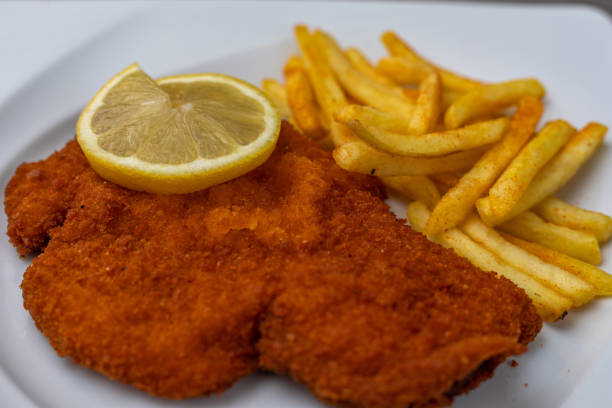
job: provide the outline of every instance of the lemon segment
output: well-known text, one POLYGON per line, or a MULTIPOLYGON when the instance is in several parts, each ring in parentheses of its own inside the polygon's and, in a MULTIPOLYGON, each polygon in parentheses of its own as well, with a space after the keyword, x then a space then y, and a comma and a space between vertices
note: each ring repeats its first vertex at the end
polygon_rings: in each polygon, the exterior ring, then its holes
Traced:
POLYGON ((265 162, 275 147, 280 129, 280 114, 271 101, 257 88, 236 78, 220 74, 195 74, 166 77, 155 81, 142 71, 137 64, 132 64, 114 77, 98 92, 82 113, 77 123, 77 139, 92 168, 103 178, 132 189, 160 193, 186 193, 198 190, 238 177, 265 162))

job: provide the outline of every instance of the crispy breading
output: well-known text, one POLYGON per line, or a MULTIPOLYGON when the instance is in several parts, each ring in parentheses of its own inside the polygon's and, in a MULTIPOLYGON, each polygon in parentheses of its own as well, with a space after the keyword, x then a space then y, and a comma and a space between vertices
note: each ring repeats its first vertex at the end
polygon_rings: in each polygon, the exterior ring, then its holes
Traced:
POLYGON ((477 269, 451 251, 438 246, 397 220, 383 201, 382 187, 372 178, 342 171, 330 156, 283 123, 278 146, 265 165, 237 179, 190 195, 158 195, 131 191, 101 179, 90 169, 74 141, 45 161, 21 165, 7 187, 5 197, 9 236, 21 255, 42 250, 25 273, 22 287, 25 306, 58 354, 155 395, 178 398, 221 392, 241 377, 260 368, 288 374, 309 387, 322 400, 347 406, 370 407, 440 406, 450 403, 454 395, 477 386, 508 355, 523 352, 542 324, 526 294, 505 279, 477 269))

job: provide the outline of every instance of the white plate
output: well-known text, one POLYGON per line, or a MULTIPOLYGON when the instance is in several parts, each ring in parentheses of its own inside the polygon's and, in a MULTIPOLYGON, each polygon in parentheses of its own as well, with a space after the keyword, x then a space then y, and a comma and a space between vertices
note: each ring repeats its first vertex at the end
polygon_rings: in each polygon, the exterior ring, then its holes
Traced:
MULTIPOLYGON (((257 83, 264 77, 279 77, 283 61, 295 50, 290 29, 298 21, 330 30, 345 45, 357 45, 374 59, 384 54, 378 39, 383 30, 392 27, 431 59, 458 71, 491 81, 527 76, 538 76, 549 91, 544 121, 561 116, 581 128, 589 119, 611 124, 612 26, 604 14, 589 8, 426 4, 266 3, 188 3, 167 3, 118 5, 114 3, 0 6, 0 26, 14 34, 0 36, 4 83, 0 87, 0 186, 5 186, 18 163, 44 158, 72 137, 76 118, 81 108, 107 79, 134 60, 153 76, 195 71, 221 71, 257 83)), ((57 357, 23 308, 19 283, 29 260, 20 260, 4 235, 0 244, 0 405, 8 407, 197 407, 322 407, 305 388, 282 377, 260 374, 249 376, 223 395, 177 402, 156 399, 57 357)), ((604 298, 568 315, 564 322, 546 326, 514 369, 502 363, 493 379, 481 385, 476 391, 456 399, 455 407, 557 407, 610 406, 612 391, 608 379, 612 377, 612 301, 604 298)), ((608 141, 596 156, 564 190, 562 195, 573 203, 612 214, 612 196, 606 176, 612 172, 610 145, 608 141)), ((604 268, 611 269, 611 245, 603 247, 604 268)), ((403 215, 403 203, 391 202, 398 214, 403 215)), ((6 216, 1 216, 0 230, 6 231, 6 216)))

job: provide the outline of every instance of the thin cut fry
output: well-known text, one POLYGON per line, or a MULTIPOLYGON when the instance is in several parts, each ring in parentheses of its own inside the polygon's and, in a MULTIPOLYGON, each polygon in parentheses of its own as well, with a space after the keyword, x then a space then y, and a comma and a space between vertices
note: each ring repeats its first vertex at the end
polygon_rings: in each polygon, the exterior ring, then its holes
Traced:
POLYGON ((590 232, 595 235, 599 243, 603 243, 609 240, 612 233, 612 218, 602 213, 581 208, 554 197, 549 197, 541 202, 533 209, 535 213, 547 221, 554 224, 565 226, 569 228, 590 232))
POLYGON ((536 256, 507 241, 492 228, 487 226, 476 216, 472 214, 460 228, 474 240, 482 245, 503 261, 532 277, 553 290, 571 299, 574 306, 580 306, 593 299, 595 295, 595 290, 593 286, 561 268, 543 261, 536 256))
POLYGON ((532 134, 542 113, 542 104, 537 98, 527 97, 522 99, 512 119, 508 130, 501 141, 494 145, 460 180, 453 188, 446 193, 435 207, 427 224, 426 231, 428 235, 435 235, 446 229, 456 226, 463 221, 472 210, 476 200, 483 195, 532 134))
POLYGON ((502 118, 490 121, 481 122, 458 129, 421 135, 411 135, 388 132, 373 126, 363 124, 357 120, 349 120, 346 124, 361 138, 376 148, 391 154, 403 156, 437 156, 453 152, 470 149, 496 142, 503 136, 509 122, 508 118, 502 118))
POLYGON ((388 86, 397 86, 390 78, 383 74, 377 71, 367 58, 366 56, 361 53, 361 51, 356 48, 350 48, 345 51, 345 54, 354 67, 370 79, 383 85, 388 86))
POLYGON ((333 156, 337 164, 345 170, 380 176, 425 175, 436 173, 466 171, 481 157, 484 152, 482 148, 468 150, 443 156, 428 158, 401 156, 392 155, 375 149, 361 140, 343 144, 334 150, 333 156))
POLYGON ((533 96, 539 98, 543 97, 545 92, 541 84, 535 79, 520 79, 486 86, 471 92, 467 93, 450 105, 444 116, 444 122, 447 128, 452 129, 456 128, 468 122, 472 119, 496 112, 518 103, 520 99, 526 96, 533 96))
POLYGON ((509 213, 502 217, 494 217, 491 211, 485 207, 489 203, 483 202, 479 207, 479 214, 488 225, 498 225, 530 209, 544 199, 552 195, 572 178, 581 166, 590 158, 602 143, 607 130, 606 126, 596 123, 589 123, 586 127, 574 134, 570 140, 560 152, 547 163, 533 179, 519 200, 509 213))
POLYGON ((550 248, 590 263, 596 265, 600 264, 601 260, 601 256, 599 246, 597 240, 593 234, 587 232, 575 230, 546 222, 532 212, 526 212, 500 225, 498 228, 505 232, 515 236, 529 241, 538 243, 550 248))
POLYGON ((463 92, 477 89, 483 85, 478 81, 466 78, 444 69, 436 66, 419 55, 414 51, 405 43, 392 31, 387 31, 382 36, 382 40, 389 53, 393 56, 405 58, 410 61, 418 61, 423 62, 438 70, 444 87, 463 92))
MULTIPOLYGON (((493 271, 505 277, 524 290, 531 299, 541 317, 547 321, 555 321, 563 317, 572 305, 571 300, 557 293, 515 268, 500 260, 485 248, 473 241, 456 227, 437 235, 433 240, 446 247, 454 249, 457 254, 466 258, 474 265, 484 270, 493 271)), ((407 216, 412 227, 418 231, 422 231, 430 214, 425 205, 418 202, 412 202, 407 209, 407 216)))
POLYGON ((286 90, 284 86, 273 79, 262 79, 262 87, 263 91, 267 94, 279 110, 282 118, 287 120, 291 118, 291 111, 288 104, 286 90))
POLYGON ((404 85, 417 85, 431 73, 436 71, 428 64, 420 61, 407 59, 400 57, 386 57, 379 60, 376 70, 381 73, 392 79, 396 83, 404 85))
POLYGON ((508 214, 521 197, 536 174, 567 142, 576 131, 570 124, 562 120, 556 120, 545 125, 542 129, 516 156, 491 188, 488 197, 480 199, 490 201, 489 207, 494 217, 501 218, 508 214))
POLYGON ((432 72, 420 83, 419 90, 419 95, 412 114, 409 133, 416 135, 421 135, 427 133, 432 130, 437 121, 440 112, 441 96, 441 91, 440 78, 437 72, 432 72))
POLYGON ((507 240, 514 244, 537 256, 544 261, 552 264, 564 269, 569 272, 574 274, 595 287, 598 296, 608 296, 612 295, 612 276, 606 272, 595 266, 564 254, 536 243, 523 240, 502 232, 501 235, 507 240))
POLYGON ((395 87, 385 86, 371 80, 356 69, 352 65, 342 52, 340 48, 333 38, 319 30, 314 33, 313 37, 321 51, 325 56, 336 77, 348 94, 360 102, 374 107, 383 111, 388 112, 406 118, 411 117, 414 104, 410 99, 405 96, 402 90, 399 86, 395 87))
POLYGON ((313 139, 317 140, 325 136, 326 132, 320 119, 321 114, 305 69, 300 58, 296 57, 291 57, 287 62, 284 68, 284 74, 286 83, 287 99, 293 117, 297 125, 302 132, 313 139))
POLYGON ((334 114, 335 119, 343 123, 347 123, 352 120, 356 120, 365 125, 375 126, 376 127, 387 131, 399 133, 407 133, 410 128, 410 121, 400 117, 384 112, 368 106, 358 105, 351 104, 341 109, 334 114))
POLYGON ((329 137, 332 143, 336 147, 338 147, 348 143, 356 142, 360 142, 360 139, 356 136, 353 133, 347 126, 342 123, 337 122, 333 121, 330 127, 329 137))
POLYGON ((380 180, 387 186, 405 196, 412 201, 419 201, 425 203, 429 208, 433 208, 440 198, 440 195, 434 183, 426 176, 396 176, 392 177, 379 177, 380 180))
POLYGON ((324 57, 320 52, 318 48, 312 44, 312 39, 306 27, 298 24, 295 28, 295 34, 297 41, 302 53, 306 70, 320 106, 330 124, 333 119, 333 113, 348 104, 347 100, 340 86, 337 82, 333 74, 324 57))
POLYGON ((457 174, 453 173, 440 173, 436 174, 429 175, 434 182, 441 193, 446 193, 447 191, 458 183, 460 178, 457 174))

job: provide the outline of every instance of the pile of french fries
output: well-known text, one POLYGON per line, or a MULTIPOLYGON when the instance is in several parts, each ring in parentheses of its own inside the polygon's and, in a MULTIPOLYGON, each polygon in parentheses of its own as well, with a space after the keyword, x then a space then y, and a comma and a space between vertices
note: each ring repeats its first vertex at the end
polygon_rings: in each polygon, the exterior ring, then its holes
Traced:
POLYGON ((284 69, 284 85, 272 79, 263 80, 262 87, 278 106, 283 116, 324 148, 331 150, 338 165, 347 170, 377 176, 386 186, 411 200, 406 214, 412 226, 443 246, 452 248, 481 269, 495 271, 525 290, 544 320, 551 321, 564 317, 569 309, 583 305, 598 296, 612 295, 612 276, 597 267, 601 260, 599 245, 609 240, 612 233, 612 217, 577 207, 553 196, 602 145, 607 128, 599 123, 590 123, 578 131, 564 120, 555 120, 537 128, 543 109, 544 87, 535 79, 522 79, 490 84, 464 77, 439 67, 423 58, 393 32, 384 32, 382 41, 389 54, 374 65, 356 48, 342 49, 333 37, 320 30, 311 31, 303 25, 295 26, 295 37, 302 55, 289 57, 284 69))

